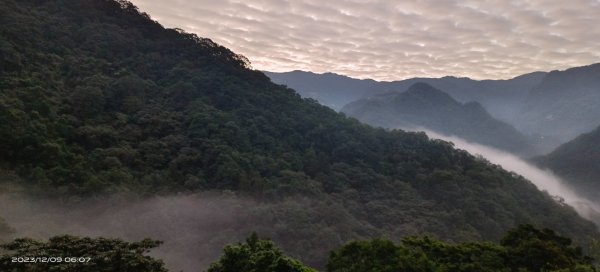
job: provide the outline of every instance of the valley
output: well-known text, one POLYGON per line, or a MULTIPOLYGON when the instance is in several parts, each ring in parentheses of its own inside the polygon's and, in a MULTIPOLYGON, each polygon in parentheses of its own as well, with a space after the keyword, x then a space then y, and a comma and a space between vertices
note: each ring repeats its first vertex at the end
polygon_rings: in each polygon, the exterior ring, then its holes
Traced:
POLYGON ((597 65, 550 72, 534 72, 509 79, 479 80, 450 76, 438 78, 421 77, 395 81, 360 80, 332 73, 316 74, 311 72, 269 73, 253 68, 252 60, 214 41, 182 29, 165 27, 157 18, 125 0, 0 0, 0 251, 0 271, 121 271, 298 272, 321 271, 400 271, 596 271, 600 216, 595 193, 598 143, 596 118, 598 101, 597 65), (78 262, 36 263, 17 260, 30 255, 35 258, 67 257, 78 262))

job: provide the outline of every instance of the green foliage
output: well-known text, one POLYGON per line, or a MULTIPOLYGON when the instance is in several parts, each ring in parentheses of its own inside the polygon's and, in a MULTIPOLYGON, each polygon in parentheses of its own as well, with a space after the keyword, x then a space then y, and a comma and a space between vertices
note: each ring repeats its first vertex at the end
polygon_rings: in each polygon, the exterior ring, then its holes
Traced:
POLYGON ((327 271, 334 272, 361 272, 372 271, 385 272, 404 271, 417 272, 440 271, 439 267, 428 259, 426 255, 422 252, 416 251, 410 251, 404 247, 399 247, 395 245, 390 241, 384 240, 374 240, 367 242, 352 242, 346 245, 339 250, 331 253, 327 267, 327 271))
POLYGON ((547 229, 539 230, 530 225, 523 225, 518 228, 510 231, 502 240, 501 244, 508 249, 508 261, 511 266, 519 269, 523 268, 529 271, 550 271, 573 268, 577 264, 591 264, 591 259, 583 255, 581 248, 572 246, 571 239, 557 235, 554 231, 547 229))
POLYGON ((248 238, 244 244, 232 245, 225 247, 224 254, 219 261, 211 265, 207 272, 238 272, 242 271, 247 272, 315 272, 315 270, 304 266, 298 261, 286 256, 269 240, 259 239, 255 233, 248 238))
POLYGON ((505 263, 505 249, 495 244, 483 242, 475 243, 474 242, 457 244, 449 244, 427 237, 420 238, 416 237, 409 237, 402 240, 402 245, 407 248, 412 252, 416 251, 422 252, 438 266, 441 271, 461 271, 466 272, 503 271, 507 271, 505 263))
POLYGON ((132 243, 116 239, 94 238, 83 238, 71 236, 58 236, 50 238, 47 242, 38 241, 26 238, 17 239, 9 243, 0 245, 4 252, 0 257, 0 271, 52 272, 57 271, 70 271, 93 272, 108 271, 149 272, 167 272, 163 262, 145 255, 152 248, 159 246, 161 242, 148 239, 132 243))
POLYGON ((600 263, 597 262, 600 261, 600 240, 599 240, 596 238, 591 238, 591 241, 588 250, 590 256, 595 259, 595 263, 596 265, 600 265, 600 263))
POLYGON ((398 246, 387 240, 377 240, 361 242, 352 242, 331 253, 327 266, 327 272, 364 272, 375 271, 379 272, 394 271, 446 271, 450 272, 521 271, 539 272, 544 271, 596 271, 591 262, 591 258, 583 255, 580 249, 570 246, 570 239, 556 235, 553 231, 547 229, 541 230, 536 229, 530 225, 523 225, 508 232, 500 244, 482 242, 476 243, 463 243, 453 244, 444 242, 428 237, 406 237, 398 246))
POLYGON ((428 139, 425 134, 373 128, 343 116, 311 100, 303 100, 293 90, 274 84, 261 72, 250 69, 247 59, 207 39, 176 29, 166 29, 126 1, 98 0, 0 0, 0 56, 5 63, 0 64, 0 170, 18 173, 20 184, 32 194, 76 199, 87 196, 122 191, 134 191, 144 195, 211 190, 232 190, 259 200, 257 207, 271 218, 270 228, 284 249, 316 265, 324 265, 323 253, 353 239, 365 239, 376 236, 401 237, 406 235, 433 234, 440 238, 460 241, 482 239, 497 241, 508 228, 518 223, 531 223, 551 227, 580 239, 597 231, 592 224, 580 218, 571 208, 560 205, 525 179, 456 149, 449 143, 428 139))

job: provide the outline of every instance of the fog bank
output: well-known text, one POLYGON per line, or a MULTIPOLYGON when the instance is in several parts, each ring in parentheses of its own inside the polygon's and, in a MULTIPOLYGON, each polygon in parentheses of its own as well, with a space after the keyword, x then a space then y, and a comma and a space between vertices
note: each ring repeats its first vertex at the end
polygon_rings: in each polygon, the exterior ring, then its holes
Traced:
POLYGON ((65 234, 96 237, 117 237, 129 241, 136 241, 147 238, 165 241, 163 245, 151 251, 151 255, 163 259, 171 271, 200 271, 219 258, 222 248, 227 244, 242 241, 254 230, 260 232, 260 216, 254 216, 250 207, 254 207, 255 201, 225 194, 196 194, 133 200, 126 196, 113 196, 102 199, 84 201, 75 206, 60 204, 55 201, 43 201, 30 199, 14 195, 0 195, 0 217, 5 218, 8 224, 17 230, 13 237, 29 237, 43 239, 53 236, 65 234))
POLYGON ((429 130, 419 129, 419 131, 424 131, 429 137, 444 140, 454 143, 455 147, 466 151, 474 155, 480 155, 490 162, 501 166, 506 170, 514 172, 524 177, 529 180, 540 190, 545 191, 556 198, 573 207, 583 217, 595 223, 600 227, 600 201, 588 199, 577 194, 574 190, 569 187, 565 181, 555 175, 550 171, 545 169, 541 169, 512 154, 486 146, 470 142, 455 136, 447 136, 429 130))

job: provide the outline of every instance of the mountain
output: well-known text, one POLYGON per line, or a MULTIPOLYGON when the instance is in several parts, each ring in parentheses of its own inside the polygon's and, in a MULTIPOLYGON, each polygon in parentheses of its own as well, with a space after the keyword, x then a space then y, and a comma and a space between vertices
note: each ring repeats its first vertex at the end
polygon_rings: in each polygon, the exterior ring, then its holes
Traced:
POLYGON ((546 74, 543 72, 534 72, 506 80, 475 80, 468 78, 461 78, 448 76, 440 78, 414 78, 400 81, 388 82, 384 82, 378 86, 377 91, 381 92, 383 91, 387 92, 392 91, 401 92, 406 90, 412 85, 418 82, 426 83, 436 88, 443 90, 458 101, 464 103, 474 101, 479 103, 490 113, 495 117, 511 124, 520 118, 515 113, 516 109, 520 108, 522 102, 533 86, 539 83, 546 74))
POLYGON ((473 142, 509 151, 516 154, 530 155, 536 152, 532 147, 532 142, 510 125, 495 119, 477 102, 471 102, 464 104, 456 101, 448 94, 425 83, 415 83, 404 92, 393 92, 371 97, 353 102, 345 106, 341 111, 352 117, 369 124, 387 128, 420 129, 424 128, 444 134, 457 136, 473 142))
POLYGON ((506 80, 474 80, 467 78, 448 77, 436 78, 412 78, 398 81, 384 82, 361 80, 330 74, 316 74, 296 71, 288 73, 267 74, 275 82, 295 87, 301 95, 307 97, 316 97, 320 102, 337 110, 340 104, 351 99, 355 100, 388 92, 403 92, 415 83, 422 82, 444 91, 461 103, 475 101, 482 105, 492 116, 513 126, 521 132, 534 138, 538 147, 544 152, 548 152, 579 135, 594 128, 599 124, 600 112, 600 78, 600 64, 572 68, 563 71, 541 72, 534 72, 506 80), (332 92, 337 95, 318 99, 332 92), (311 82, 320 82, 312 85, 311 82))
POLYGON ((364 96, 373 94, 371 90, 378 82, 371 80, 364 80, 356 79, 332 73, 317 74, 310 72, 296 71, 282 73, 268 72, 264 72, 274 83, 286 85, 291 88, 297 91, 302 97, 314 99, 327 106, 337 111, 346 104, 364 97, 364 96))
POLYGON ((573 68, 562 71, 553 71, 546 75, 540 84, 534 87, 525 100, 523 105, 518 114, 521 118, 515 124, 517 128, 528 133, 533 133, 552 138, 558 143, 566 142, 585 132, 590 131, 600 124, 600 64, 573 68))
POLYGON ((594 130, 579 136, 573 140, 562 145, 552 152, 546 155, 536 158, 535 161, 540 165, 548 168, 571 183, 580 193, 595 199, 600 199, 600 126, 594 130))
MULTIPOLYGON (((348 241, 378 237, 398 238, 406 235, 427 234, 453 241, 480 240, 499 240, 504 232, 519 223, 530 223, 555 229, 581 241, 597 232, 594 225, 578 216, 572 208, 559 203, 525 179, 453 147, 450 143, 428 139, 425 134, 378 129, 359 123, 311 100, 302 99, 294 90, 272 83, 263 73, 251 69, 247 59, 207 39, 176 29, 166 29, 130 3, 122 0, 0 0, 0 175, 12 177, 2 186, 27 193, 28 197, 56 198, 75 205, 82 200, 125 192, 135 192, 140 197, 207 192, 253 200, 234 205, 236 212, 229 213, 225 202, 214 201, 209 210, 223 210, 224 222, 195 243, 195 247, 209 247, 207 251, 191 250, 187 254, 198 254, 186 260, 205 264, 205 259, 220 252, 222 241, 256 230, 259 234, 271 237, 293 256, 312 266, 323 268, 327 252, 348 241)), ((173 232, 179 230, 166 222, 157 222, 173 232)), ((180 233, 176 241, 188 239, 190 233, 180 233)), ((137 212, 144 213, 143 206, 137 212)))
POLYGON ((541 82, 546 73, 542 72, 535 72, 523 75, 507 80, 475 80, 468 78, 461 78, 448 76, 440 78, 412 78, 404 80, 387 82, 383 81, 360 80, 330 73, 318 74, 308 72, 295 71, 284 73, 266 73, 275 83, 287 85, 296 90, 304 97, 314 98, 323 104, 338 110, 347 103, 366 97, 389 92, 403 92, 416 83, 421 82, 426 83, 436 88, 443 90, 455 99, 463 103, 475 101, 484 106, 493 116, 509 123, 516 122, 520 116, 515 114, 522 106, 521 104, 525 99, 532 88, 541 82))

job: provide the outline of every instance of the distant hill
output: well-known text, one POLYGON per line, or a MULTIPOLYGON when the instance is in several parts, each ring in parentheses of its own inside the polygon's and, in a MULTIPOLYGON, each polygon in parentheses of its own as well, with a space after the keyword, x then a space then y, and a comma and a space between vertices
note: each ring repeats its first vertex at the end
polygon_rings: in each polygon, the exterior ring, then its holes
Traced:
POLYGON ((468 78, 461 78, 448 76, 440 78, 416 78, 399 81, 389 82, 383 82, 377 86, 378 92, 387 92, 392 91, 401 92, 406 90, 413 84, 420 82, 426 83, 447 93, 458 101, 464 103, 474 101, 480 104, 494 117, 511 124, 520 118, 515 113, 517 109, 521 108, 521 104, 533 86, 537 85, 546 74, 543 72, 534 72, 506 80, 475 80, 468 78))
POLYGON ((331 73, 318 74, 310 72, 298 71, 291 71, 282 73, 268 72, 264 72, 274 83, 286 85, 295 90, 304 98, 312 98, 333 109, 338 110, 348 103, 373 94, 371 90, 378 82, 371 80, 362 80, 331 73))
POLYGON ((557 142, 566 142, 585 132, 593 130, 600 122, 600 63, 588 66, 573 68, 562 71, 554 71, 547 74, 539 85, 535 86, 526 98, 518 114, 519 118, 515 124, 518 129, 527 133, 533 133, 549 137, 555 138, 557 142))
POLYGON ((286 85, 296 90, 301 96, 313 98, 325 105, 337 110, 349 102, 366 97, 389 92, 402 92, 406 90, 412 85, 419 82, 426 83, 447 93, 459 102, 466 102, 475 101, 481 104, 495 117, 510 123, 519 117, 514 114, 521 108, 521 103, 527 96, 530 90, 540 82, 545 75, 545 72, 536 72, 519 76, 508 80, 475 80, 467 78, 448 77, 436 78, 414 78, 390 82, 356 79, 331 73, 317 74, 309 72, 294 71, 285 73, 274 73, 266 72, 273 82, 286 85))
POLYGON ((425 83, 416 83, 408 88, 405 92, 392 92, 359 100, 346 105, 341 111, 366 123, 377 126, 388 128, 396 128, 413 129, 423 127, 443 134, 454 135, 473 142, 490 146, 523 155, 530 155, 534 153, 531 141, 510 125, 495 119, 477 102, 471 102, 464 104, 456 101, 448 94, 425 83))
POLYGON ((600 126, 594 130, 579 136, 573 140, 560 146, 554 151, 547 155, 536 158, 535 161, 542 166, 548 168, 571 183, 579 192, 588 196, 594 199, 600 199, 600 126))
POLYGON ((442 90, 458 101, 464 103, 474 101, 482 105, 492 116, 513 126, 521 132, 534 138, 538 147, 544 152, 549 152, 561 144, 573 139, 580 134, 591 130, 597 126, 600 119, 600 64, 572 68, 563 71, 537 72, 526 74, 507 80, 475 80, 467 78, 448 77, 436 78, 417 78, 388 82, 375 82, 367 80, 359 80, 332 74, 317 74, 301 72, 280 73, 276 75, 269 74, 275 82, 295 87, 301 95, 308 97, 317 97, 320 102, 337 110, 340 104, 351 99, 357 99, 389 92, 403 92, 416 82, 422 82, 442 90), (312 82, 320 82, 313 86, 312 82), (333 88, 331 82, 336 82, 333 88), (335 93, 334 97, 328 93, 335 93))

